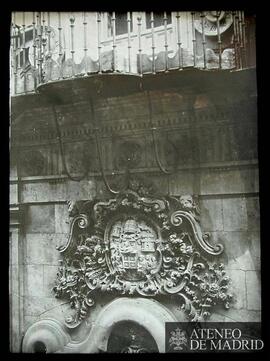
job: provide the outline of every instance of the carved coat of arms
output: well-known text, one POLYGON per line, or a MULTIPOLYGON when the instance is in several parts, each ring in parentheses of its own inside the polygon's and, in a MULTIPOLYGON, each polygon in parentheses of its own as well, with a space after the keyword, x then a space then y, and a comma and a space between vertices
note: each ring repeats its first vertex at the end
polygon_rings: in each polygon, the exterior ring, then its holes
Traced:
POLYGON ((108 261, 116 271, 117 270, 122 277, 127 280, 139 280, 144 278, 145 274, 149 274, 150 275, 159 270, 162 257, 160 247, 160 241, 158 233, 154 228, 147 224, 144 220, 139 217, 135 217, 127 216, 118 221, 115 221, 109 232, 108 239, 104 239, 109 243, 110 254, 108 261))
POLYGON ((128 188, 118 194, 115 198, 101 201, 99 200, 69 203, 70 213, 73 217, 71 224, 70 235, 66 245, 59 247, 62 256, 54 290, 56 297, 68 299, 75 311, 73 315, 66 318, 66 325, 71 328, 78 326, 88 313, 88 309, 94 305, 94 300, 96 292, 109 292, 117 295, 153 297, 165 295, 173 295, 178 296, 179 304, 186 312, 190 320, 195 321, 202 320, 210 315, 211 307, 221 301, 227 309, 232 295, 227 293, 229 279, 224 270, 224 266, 212 260, 224 251, 222 245, 212 246, 208 241, 208 237, 202 233, 199 221, 199 209, 193 197, 185 195, 179 198, 153 196, 137 182, 129 184, 128 188))

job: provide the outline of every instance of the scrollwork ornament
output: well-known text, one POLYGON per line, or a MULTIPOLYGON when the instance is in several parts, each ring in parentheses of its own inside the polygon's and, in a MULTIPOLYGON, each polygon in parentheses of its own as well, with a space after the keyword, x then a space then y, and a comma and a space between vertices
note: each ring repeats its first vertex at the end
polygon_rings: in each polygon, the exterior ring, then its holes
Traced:
POLYGON ((124 295, 128 296, 137 295, 144 297, 155 297, 161 295, 177 296, 178 301, 190 320, 203 320, 209 316, 212 307, 221 302, 227 309, 232 297, 228 291, 230 281, 222 265, 212 259, 222 253, 222 246, 212 246, 209 239, 202 232, 198 218, 198 206, 190 198, 182 197, 179 201, 159 198, 146 194, 142 195, 130 188, 118 194, 114 199, 93 202, 88 213, 76 213, 71 224, 71 229, 69 239, 66 245, 60 249, 63 258, 60 264, 54 289, 56 297, 69 300, 73 314, 66 319, 66 325, 70 328, 77 327, 87 316, 90 308, 95 305, 95 294, 104 292, 119 296, 124 295))

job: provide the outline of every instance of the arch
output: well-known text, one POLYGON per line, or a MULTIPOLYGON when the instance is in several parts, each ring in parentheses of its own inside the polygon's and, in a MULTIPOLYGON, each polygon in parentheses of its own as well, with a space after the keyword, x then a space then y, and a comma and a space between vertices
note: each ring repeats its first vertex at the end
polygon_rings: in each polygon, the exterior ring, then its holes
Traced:
POLYGON ((158 347, 159 353, 165 353, 165 322, 175 322, 179 321, 172 312, 156 300, 140 298, 118 298, 105 306, 96 319, 86 339, 80 343, 72 341, 65 328, 59 321, 52 319, 44 319, 37 322, 30 326, 24 337, 22 351, 27 353, 31 353, 35 352, 35 346, 38 341, 44 344, 47 353, 91 353, 106 352, 109 338, 113 328, 121 321, 129 321, 137 323, 152 335, 158 347))
POLYGON ((106 352, 109 337, 114 326, 121 321, 133 321, 145 328, 153 337, 158 347, 159 353, 165 353, 165 322, 176 322, 178 321, 174 315, 166 308, 158 302, 159 301, 140 298, 118 298, 107 305, 100 313, 94 323, 87 339, 80 344, 74 344, 70 343, 63 348, 60 352, 78 353, 89 353, 106 352))

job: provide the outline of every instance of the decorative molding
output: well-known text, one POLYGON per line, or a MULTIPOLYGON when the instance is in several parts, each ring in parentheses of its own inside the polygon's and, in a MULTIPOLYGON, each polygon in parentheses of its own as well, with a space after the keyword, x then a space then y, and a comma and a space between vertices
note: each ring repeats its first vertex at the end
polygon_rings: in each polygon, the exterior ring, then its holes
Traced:
MULTIPOLYGON (((220 109, 212 108, 206 110, 186 111, 186 110, 175 112, 173 114, 162 117, 156 115, 153 119, 154 125, 162 130, 170 130, 173 128, 184 130, 190 128, 190 123, 192 123, 192 127, 198 129, 204 128, 208 125, 210 130, 215 122, 215 126, 230 125, 239 124, 239 109, 220 109)), ((124 124, 122 119, 114 119, 108 122, 108 121, 101 122, 100 130, 100 134, 105 137, 120 132, 130 132, 150 130, 150 124, 146 114, 140 118, 132 119, 125 119, 124 124)), ((33 142, 33 143, 37 142, 40 144, 41 142, 50 143, 55 143, 57 139, 57 132, 52 129, 44 131, 44 129, 36 129, 32 131, 23 132, 18 126, 18 130, 14 129, 13 132, 13 146, 21 145, 33 142)), ((72 125, 64 126, 64 130, 61 131, 61 138, 69 140, 74 139, 87 140, 90 138, 94 138, 94 130, 93 125, 84 124, 82 125, 72 125)), ((248 122, 248 117, 241 121, 248 122)), ((253 118, 250 122, 254 123, 253 118)), ((52 120, 50 124, 54 124, 52 120)))
POLYGON ((145 298, 134 298, 120 297, 110 302, 102 308, 92 326, 80 342, 72 340, 69 334, 69 331, 62 323, 55 319, 44 319, 38 321, 27 329, 23 342, 23 351, 33 353, 37 342, 43 344, 43 351, 47 353, 51 352, 64 353, 90 353, 107 352, 109 339, 115 326, 124 321, 129 321, 138 325, 146 331, 150 333, 156 343, 159 352, 165 353, 165 341, 164 332, 165 322, 176 322, 177 320, 174 314, 170 311, 158 301, 145 298))
POLYGON ((38 352, 49 353, 53 353, 64 347, 71 340, 69 335, 66 331, 64 327, 61 323, 54 319, 44 319, 36 322, 28 328, 26 333, 23 339, 22 348, 22 353, 34 353, 38 352))
POLYGON ((95 294, 102 292, 111 293, 117 296, 134 296, 153 297, 167 295, 177 296, 178 302, 186 312, 190 320, 194 321, 203 320, 210 315, 211 307, 219 303, 223 303, 225 308, 229 308, 229 302, 232 296, 227 293, 229 280, 223 265, 212 260, 223 252, 223 246, 219 244, 211 245, 207 236, 202 233, 199 218, 199 209, 194 197, 185 195, 179 198, 173 197, 159 197, 154 195, 153 189, 136 179, 130 179, 127 188, 119 193, 115 198, 102 201, 87 201, 80 204, 73 203, 69 205, 73 216, 68 243, 58 248, 63 257, 61 261, 54 289, 56 297, 70 300, 71 307, 76 311, 66 318, 66 326, 70 328, 76 328, 87 315, 89 309, 95 305, 95 294))
MULTIPOLYGON (((208 128, 192 126, 192 133, 189 128, 183 129, 173 127, 157 131, 157 143, 163 164, 174 169, 195 169, 200 163, 199 167, 215 164, 222 168, 231 167, 226 164, 235 164, 240 161, 257 159, 256 138, 256 125, 248 123, 244 132, 236 125, 226 124, 208 128)), ((58 144, 43 144, 39 142, 34 145, 27 144, 14 146, 17 152, 29 154, 19 166, 20 176, 35 175, 63 175, 63 160, 65 160, 71 174, 81 174, 87 165, 91 167, 89 174, 94 176, 99 174, 99 165, 96 158, 95 139, 88 134, 88 140, 82 133, 80 139, 72 139, 72 127, 69 133, 70 139, 64 139, 63 145, 64 149, 64 159, 61 154, 58 144), (41 166, 35 166, 38 156, 44 157, 37 164, 41 166)), ((149 137, 146 133, 126 134, 118 133, 118 137, 102 137, 102 157, 105 171, 116 172, 127 167, 133 170, 148 171, 152 168, 157 170, 149 129, 149 137)))
POLYGON ((220 13, 218 17, 215 13, 215 11, 206 11, 205 14, 203 22, 204 27, 202 31, 202 21, 201 14, 195 12, 195 18, 194 25, 197 31, 201 33, 204 31, 205 36, 217 36, 217 19, 219 19, 220 24, 220 28, 219 30, 221 34, 223 33, 230 28, 233 22, 233 18, 231 13, 228 11, 220 11, 220 13))
MULTIPOLYGON (((227 170, 239 169, 246 168, 258 168, 258 162, 257 158, 252 160, 244 161, 227 161, 221 162, 201 163, 203 164, 195 163, 191 165, 193 166, 188 165, 182 166, 178 166, 176 170, 182 171, 189 170, 193 170, 210 169, 214 171, 227 170)), ((48 175, 44 176, 37 176, 21 177, 20 182, 28 183, 37 183, 41 182, 64 183, 68 179, 67 175, 48 175)), ((158 168, 148 167, 147 168, 143 168, 132 170, 132 173, 138 173, 151 172, 156 173, 158 168)), ((11 177, 10 180, 10 184, 18 184, 19 181, 17 177, 11 177)), ((119 170, 114 170, 114 175, 120 175, 125 174, 125 171, 119 170)), ((94 176, 101 176, 100 172, 89 172, 89 177, 94 176)), ((111 175, 111 171, 109 171, 104 173, 108 174, 106 175, 111 175)), ((235 193, 238 194, 245 194, 243 193, 235 193)), ((200 194, 200 197, 205 195, 200 194)))

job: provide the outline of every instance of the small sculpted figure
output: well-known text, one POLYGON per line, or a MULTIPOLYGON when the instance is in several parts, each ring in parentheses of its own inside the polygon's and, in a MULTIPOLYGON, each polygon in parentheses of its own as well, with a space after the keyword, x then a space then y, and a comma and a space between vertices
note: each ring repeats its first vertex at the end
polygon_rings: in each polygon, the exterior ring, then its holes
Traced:
POLYGON ((180 204, 182 209, 192 214, 194 218, 198 221, 199 221, 199 214, 200 214, 198 205, 193 196, 191 195, 182 195, 179 200, 180 204))

